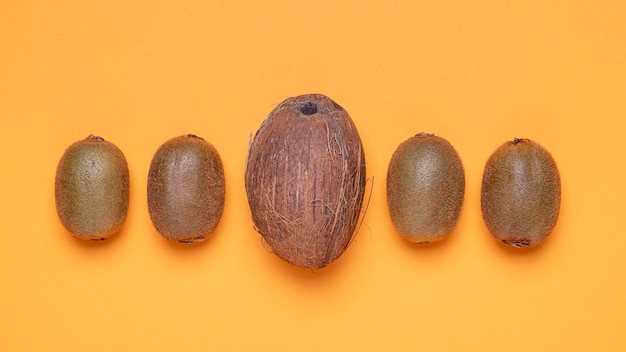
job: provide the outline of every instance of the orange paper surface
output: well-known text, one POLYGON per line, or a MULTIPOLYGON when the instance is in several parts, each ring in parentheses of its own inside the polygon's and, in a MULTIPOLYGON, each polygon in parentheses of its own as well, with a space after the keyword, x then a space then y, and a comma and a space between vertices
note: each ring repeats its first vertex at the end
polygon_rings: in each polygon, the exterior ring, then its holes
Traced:
POLYGON ((619 1, 546 2, 534 1, 421 1, 389 2, 361 1, 184 1, 172 2, 48 1, 5 2, 0 13, 0 239, 0 351, 371 351, 500 350, 626 351, 626 271, 625 172, 626 144, 626 3, 619 1), (367 162, 369 208, 359 231, 345 254, 327 268, 313 272, 289 266, 267 250, 252 225, 243 182, 249 137, 273 108, 287 97, 312 92, 329 95, 349 112, 361 134, 367 162), (535 250, 519 251, 506 247, 489 236, 480 213, 480 186, 485 160, 504 141, 525 137, 537 141, 551 152, 561 172, 563 194, 560 219, 549 240, 535 250), (398 143, 423 130, 449 139, 463 159, 466 175, 465 203, 458 226, 446 241, 425 247, 409 244, 395 232, 388 214, 385 191, 386 167, 398 143), (215 235, 200 245, 169 244, 153 228, 147 211, 146 188, 148 169, 154 152, 168 138, 193 132, 211 142, 222 155, 226 179, 226 206, 215 235), (56 165, 67 146, 94 133, 118 145, 128 160, 131 184, 130 209, 122 232, 104 243, 75 240, 62 226, 55 211, 54 180, 56 165))

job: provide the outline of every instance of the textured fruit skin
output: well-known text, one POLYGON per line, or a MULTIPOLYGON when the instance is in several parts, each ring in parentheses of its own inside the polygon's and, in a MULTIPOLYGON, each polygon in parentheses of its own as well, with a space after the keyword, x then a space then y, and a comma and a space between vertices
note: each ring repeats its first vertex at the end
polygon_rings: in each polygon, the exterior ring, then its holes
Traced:
POLYGON ((152 160, 149 171, 147 192, 149 213, 154 226, 161 235, 169 240, 187 243, 202 241, 208 237, 215 229, 223 213, 225 194, 225 181, 222 161, 216 149, 210 143, 199 137, 191 134, 172 138, 159 147, 152 160))
POLYGON ((498 148, 487 161, 483 176, 481 194, 481 205, 483 217, 488 229, 493 236, 504 243, 514 247, 533 247, 543 242, 552 231, 557 221, 560 209, 561 191, 560 177, 556 163, 547 150, 537 143, 527 139, 516 139, 506 143, 498 148))
POLYGON ((465 184, 465 176, 462 162, 458 154, 451 144, 443 138, 430 134, 420 133, 401 143, 393 154, 389 164, 387 175, 387 200, 392 222, 397 231, 410 242, 419 243, 428 243, 442 240, 452 231, 458 222, 464 198, 465 184))
POLYGON ((107 238, 118 231, 126 219, 129 201, 129 171, 125 157, 118 147, 100 137, 91 135, 85 139, 72 144, 64 153, 57 167, 55 181, 55 197, 57 213, 64 226, 74 235, 79 238, 89 240, 102 240, 107 238))
POLYGON ((320 94, 309 94, 286 99, 270 113, 257 132, 250 146, 245 177, 246 192, 254 224, 274 253, 287 262, 303 268, 314 269, 325 267, 337 259, 347 248, 353 237, 361 210, 366 179, 366 172, 363 148, 358 132, 347 112, 328 97, 320 94))

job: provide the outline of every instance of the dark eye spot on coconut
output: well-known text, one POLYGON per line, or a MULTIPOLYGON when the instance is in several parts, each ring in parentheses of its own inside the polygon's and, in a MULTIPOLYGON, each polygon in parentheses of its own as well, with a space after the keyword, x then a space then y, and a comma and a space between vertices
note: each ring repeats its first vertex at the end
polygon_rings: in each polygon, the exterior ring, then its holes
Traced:
POLYGON ((300 112, 305 115, 312 115, 318 112, 318 109, 316 104, 312 102, 305 102, 307 103, 303 103, 300 107, 300 112))

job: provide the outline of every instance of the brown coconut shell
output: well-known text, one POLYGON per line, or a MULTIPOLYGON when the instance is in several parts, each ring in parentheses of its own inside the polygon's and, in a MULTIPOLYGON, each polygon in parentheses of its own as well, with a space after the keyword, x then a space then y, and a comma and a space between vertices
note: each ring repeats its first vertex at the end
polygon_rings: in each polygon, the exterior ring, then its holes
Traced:
POLYGON ((330 98, 320 94, 308 94, 287 99, 275 108, 265 120, 256 134, 250 146, 245 177, 245 186, 254 225, 274 252, 285 261, 303 268, 314 269, 325 267, 337 259, 349 246, 360 215, 366 179, 366 169, 363 147, 357 129, 347 112, 330 98))

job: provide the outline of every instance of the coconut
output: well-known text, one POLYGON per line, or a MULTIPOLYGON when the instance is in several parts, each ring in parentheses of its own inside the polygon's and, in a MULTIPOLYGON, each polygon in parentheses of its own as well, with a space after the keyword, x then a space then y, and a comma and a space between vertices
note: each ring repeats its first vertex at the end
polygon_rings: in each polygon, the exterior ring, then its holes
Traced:
POLYGON ((330 98, 320 94, 309 94, 286 99, 273 110, 262 124, 250 145, 245 176, 245 185, 253 222, 257 230, 275 254, 287 262, 303 268, 314 269, 325 267, 337 259, 347 248, 351 242, 360 216, 366 179, 366 169, 363 147, 357 129, 347 112, 330 98))

